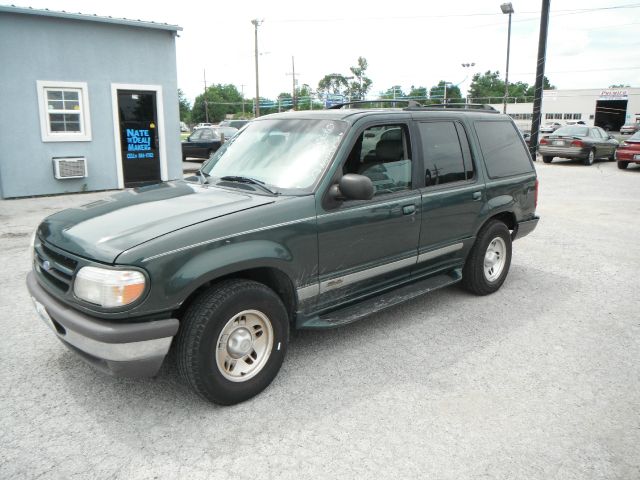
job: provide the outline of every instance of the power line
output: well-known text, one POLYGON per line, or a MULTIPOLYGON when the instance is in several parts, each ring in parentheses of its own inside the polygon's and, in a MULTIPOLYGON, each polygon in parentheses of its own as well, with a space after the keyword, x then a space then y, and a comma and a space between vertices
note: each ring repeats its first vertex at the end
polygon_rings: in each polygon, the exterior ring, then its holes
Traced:
MULTIPOLYGON (((387 15, 383 16, 361 16, 357 17, 357 21, 378 20, 413 20, 430 19, 480 17, 501 16, 502 13, 475 12, 475 13, 444 14, 440 15, 414 15, 408 16, 404 15, 400 16, 387 15)), ((601 11, 634 8, 640 8, 640 3, 627 4, 605 7, 557 10, 550 16, 559 16, 580 14, 601 11)), ((347 17, 326 17, 322 18, 308 18, 276 19, 270 20, 270 23, 317 23, 330 22, 353 21, 353 18, 347 17)), ((518 21, 528 21, 537 19, 540 11, 525 11, 518 14, 525 15, 529 14, 537 16, 530 19, 518 19, 518 21)))

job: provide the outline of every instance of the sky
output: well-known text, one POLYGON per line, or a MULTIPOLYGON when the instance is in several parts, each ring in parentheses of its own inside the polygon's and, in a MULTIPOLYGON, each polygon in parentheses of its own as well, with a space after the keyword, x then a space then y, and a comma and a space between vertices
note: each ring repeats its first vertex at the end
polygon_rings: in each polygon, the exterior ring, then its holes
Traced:
MULTIPOLYGON (((500 13, 500 1, 458 0, 446 2, 386 1, 359 1, 249 0, 221 2, 137 0, 111 0, 104 2, 69 0, 12 0, 12 4, 19 6, 153 21, 178 25, 183 28, 176 40, 178 85, 191 102, 203 91, 205 76, 207 84, 232 83, 248 98, 255 97, 254 28, 250 20, 258 18, 260 96, 274 99, 279 93, 292 91, 292 56, 298 82, 316 89, 320 79, 329 72, 350 75, 349 67, 356 65, 359 55, 367 59, 367 76, 373 81, 369 97, 399 84, 407 94, 412 86, 430 87, 443 80, 459 85, 463 93, 468 90, 473 73, 498 70, 504 79, 508 31, 508 15, 500 13), (473 67, 463 68, 462 63, 475 63, 473 67)), ((615 83, 640 88, 640 3, 629 0, 551 0, 551 4, 545 73, 553 85, 560 89, 605 88, 615 83)), ((513 0, 509 81, 534 84, 542 0, 513 0)))

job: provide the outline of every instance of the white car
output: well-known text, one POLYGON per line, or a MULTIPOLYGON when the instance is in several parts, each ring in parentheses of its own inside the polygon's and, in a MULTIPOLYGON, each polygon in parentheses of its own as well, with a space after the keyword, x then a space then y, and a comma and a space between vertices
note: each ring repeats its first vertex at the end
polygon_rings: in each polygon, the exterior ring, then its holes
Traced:
POLYGON ((540 129, 540 133, 552 133, 556 131, 559 128, 563 126, 561 123, 557 122, 546 122, 540 129))
POLYGON ((203 122, 196 125, 193 130, 195 131, 196 130, 202 128, 208 127, 212 127, 215 126, 211 123, 207 123, 203 122))

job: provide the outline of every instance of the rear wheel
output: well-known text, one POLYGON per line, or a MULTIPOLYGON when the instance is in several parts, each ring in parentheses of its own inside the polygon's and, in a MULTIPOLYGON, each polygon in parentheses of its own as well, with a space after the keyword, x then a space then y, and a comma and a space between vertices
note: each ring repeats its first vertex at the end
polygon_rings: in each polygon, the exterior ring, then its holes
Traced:
POLYGON ((478 295, 485 295, 493 293, 499 289, 505 280, 510 266, 512 250, 511 238, 509 230, 503 222, 496 220, 491 220, 480 230, 463 269, 462 287, 478 295))
POLYGON ((282 301, 275 292, 261 283, 239 279, 222 282, 201 294, 188 309, 181 323, 177 339, 177 360, 179 373, 194 391, 207 400, 224 405, 239 403, 256 395, 269 385, 280 369, 286 353, 289 333, 288 315, 282 301))
POLYGON ((594 150, 590 150, 588 156, 583 160, 583 164, 587 166, 593 165, 593 164, 595 160, 595 152, 594 150))
POLYGON ((553 159, 553 157, 551 156, 543 156, 542 158, 544 163, 551 163, 553 159))
POLYGON ((627 168, 629 164, 629 162, 625 161, 617 161, 617 166, 619 169, 623 169, 623 170, 627 168))

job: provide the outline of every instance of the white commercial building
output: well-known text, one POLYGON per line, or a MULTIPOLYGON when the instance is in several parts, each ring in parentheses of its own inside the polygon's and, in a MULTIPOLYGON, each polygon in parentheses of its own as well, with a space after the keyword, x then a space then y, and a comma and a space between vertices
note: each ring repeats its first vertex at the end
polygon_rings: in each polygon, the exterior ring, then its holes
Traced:
MULTIPOLYGON (((640 88, 607 88, 603 89, 547 90, 543 92, 542 109, 542 123, 550 121, 558 121, 563 124, 570 120, 581 120, 588 125, 601 127, 607 130, 618 131, 623 124, 634 121, 640 121, 640 88)), ((533 103, 507 103, 507 112, 522 129, 529 130, 531 126, 533 103)), ((494 104, 493 107, 500 111, 504 110, 502 104, 494 104)))

